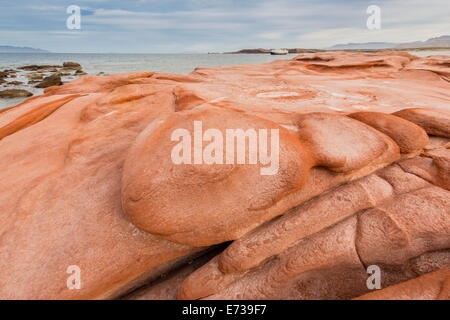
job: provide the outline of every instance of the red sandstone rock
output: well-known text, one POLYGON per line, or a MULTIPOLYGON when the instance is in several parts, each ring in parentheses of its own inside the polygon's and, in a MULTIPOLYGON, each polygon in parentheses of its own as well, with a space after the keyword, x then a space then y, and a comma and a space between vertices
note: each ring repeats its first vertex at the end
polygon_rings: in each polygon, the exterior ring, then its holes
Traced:
POLYGON ((237 299, 351 299, 368 293, 366 267, 374 263, 383 269, 383 291, 369 294, 369 298, 448 298, 442 276, 450 261, 449 70, 444 57, 420 58, 404 53, 353 54, 347 53, 324 53, 258 65, 198 68, 187 76, 146 72, 97 77, 87 76, 61 86, 47 88, 43 94, 0 112, 0 299, 96 299, 121 297, 135 299, 237 299), (179 128, 191 129, 194 121, 201 121, 205 129, 214 128, 225 134, 226 129, 278 129, 280 133, 279 171, 274 175, 260 175, 262 165, 236 164, 174 164, 170 157, 174 144, 170 133, 179 128), (66 269, 73 265, 81 267, 81 290, 68 290, 66 269), (232 241, 225 250, 202 254, 210 245, 232 241), (139 291, 126 294, 144 285, 139 291))
POLYGON ((443 111, 435 110, 431 110, 420 108, 413 108, 400 111, 395 113, 395 115, 420 125, 430 134, 443 137, 450 138, 450 122, 448 113, 443 111))
POLYGON ((367 124, 391 137, 399 146, 402 153, 413 154, 421 151, 429 144, 429 139, 424 129, 408 121, 406 121, 398 117, 392 115, 374 112, 358 112, 349 115, 349 117, 358 120, 367 124))
POLYGON ((355 300, 450 300, 450 270, 440 270, 400 284, 389 287, 380 291, 369 293, 358 298, 355 300))
MULTIPOLYGON (((448 191, 429 185, 426 181, 403 171, 396 166, 392 166, 375 175, 336 189, 330 193, 317 197, 269 224, 260 228, 234 243, 219 256, 223 266, 214 262, 206 265, 188 277, 180 291, 180 298, 202 298, 207 297, 221 299, 321 299, 350 298, 357 292, 367 291, 364 267, 372 264, 379 265, 384 270, 384 286, 412 277, 407 268, 411 260, 424 254, 448 248, 450 244, 449 230, 450 226, 450 195, 448 191), (349 293, 347 285, 349 278, 353 283, 349 293), (348 203, 348 207, 338 204, 336 200, 348 203), (229 269, 230 263, 241 267, 229 269), (297 292, 289 288, 304 288, 297 292), (321 281, 328 281, 329 285, 324 285, 321 281), (364 204, 364 195, 369 201, 364 204), (308 220, 308 214, 315 218, 308 220), (295 263, 295 268, 291 263, 292 258, 295 263), (362 207, 353 207, 356 203, 362 207), (213 274, 217 274, 208 281, 213 274), (375 209, 364 210, 371 207, 375 209)), ((450 254, 446 253, 449 262, 450 254)))

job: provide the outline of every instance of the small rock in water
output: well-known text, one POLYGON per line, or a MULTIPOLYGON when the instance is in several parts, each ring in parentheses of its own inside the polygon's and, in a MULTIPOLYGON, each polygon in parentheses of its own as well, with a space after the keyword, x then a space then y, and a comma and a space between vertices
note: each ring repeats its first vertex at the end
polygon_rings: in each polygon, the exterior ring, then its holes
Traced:
POLYGON ((11 81, 6 83, 8 84, 6 85, 20 85, 24 83, 20 81, 11 81))
POLYGON ((37 88, 46 88, 52 86, 57 86, 62 85, 61 76, 58 72, 54 74, 44 78, 43 81, 42 81, 35 86, 37 88))
POLYGON ((24 97, 28 97, 33 95, 32 93, 26 90, 18 89, 6 89, 8 90, 4 90, 0 91, 0 98, 13 98, 24 97))
POLYGON ((55 65, 29 65, 27 66, 19 67, 18 69, 26 71, 46 71, 53 72, 57 70, 57 68, 61 68, 61 66, 55 65))
POLYGON ((0 78, 4 78, 9 76, 10 77, 15 77, 15 73, 17 72, 16 70, 8 69, 7 69, 3 71, 0 71, 0 78))
POLYGON ((81 70, 81 68, 82 68, 80 64, 75 62, 65 62, 64 61, 63 66, 66 69, 77 70, 81 70))
POLYGON ((40 80, 44 78, 44 75, 40 73, 33 73, 26 75, 27 78, 31 80, 40 80))
POLYGON ((79 75, 78 76, 82 75, 86 75, 87 73, 80 69, 79 71, 78 69, 75 73, 75 75, 79 75))

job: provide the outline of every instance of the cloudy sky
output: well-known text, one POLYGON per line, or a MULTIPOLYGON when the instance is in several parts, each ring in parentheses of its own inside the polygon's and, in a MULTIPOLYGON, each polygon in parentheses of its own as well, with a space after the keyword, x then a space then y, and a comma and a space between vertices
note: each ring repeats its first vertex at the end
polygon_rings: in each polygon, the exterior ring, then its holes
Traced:
POLYGON ((133 53, 218 52, 261 47, 267 48, 286 47, 322 48, 339 43, 380 41, 387 42, 405 42, 422 40, 450 33, 450 9, 449 0, 383 0, 375 1, 351 0, 153 0, 0 0, 0 45, 30 46, 57 52, 128 52, 133 53), (377 5, 382 9, 382 30, 368 30, 366 26, 367 15, 366 10, 369 5, 377 5), (81 30, 70 30, 66 28, 67 10, 68 5, 77 5, 82 8, 81 30))

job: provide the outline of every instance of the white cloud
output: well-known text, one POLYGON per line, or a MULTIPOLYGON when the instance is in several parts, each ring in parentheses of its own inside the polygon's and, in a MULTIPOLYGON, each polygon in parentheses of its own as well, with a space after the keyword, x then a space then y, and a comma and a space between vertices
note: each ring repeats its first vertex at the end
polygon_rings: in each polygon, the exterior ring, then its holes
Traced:
POLYGON ((78 38, 84 42, 89 51, 101 50, 122 51, 126 42, 128 51, 148 52, 156 50, 192 47, 192 51, 227 51, 244 48, 261 47, 293 47, 318 48, 330 46, 338 43, 379 41, 386 42, 410 42, 450 33, 450 7, 447 0, 393 0, 361 1, 351 0, 343 1, 321 0, 185 0, 131 0, 127 1, 109 0, 78 0, 82 8, 89 11, 89 15, 82 15, 82 30, 80 34, 66 33, 65 22, 66 15, 63 4, 73 4, 68 0, 47 0, 46 5, 38 6, 35 1, 17 0, 17 4, 8 3, 6 8, 0 14, 0 30, 21 31, 17 39, 3 38, 2 41, 12 40, 16 42, 21 40, 28 45, 45 43, 49 45, 48 49, 60 48, 67 44, 62 39, 78 38), (372 31, 366 29, 366 9, 369 4, 378 4, 382 10, 382 30, 372 31), (32 9, 28 13, 21 8, 25 2, 32 9))
POLYGON ((284 34, 281 32, 264 32, 266 33, 261 33, 257 35, 259 38, 272 40, 275 39, 279 39, 283 38, 284 34))

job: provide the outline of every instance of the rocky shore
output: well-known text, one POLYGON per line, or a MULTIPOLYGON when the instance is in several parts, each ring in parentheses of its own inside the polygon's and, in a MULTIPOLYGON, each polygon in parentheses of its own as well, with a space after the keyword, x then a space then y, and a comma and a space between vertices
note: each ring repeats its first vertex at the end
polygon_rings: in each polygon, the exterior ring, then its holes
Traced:
MULTIPOLYGON (((17 105, 0 111, 0 299, 450 299, 450 56, 420 58, 401 51, 365 54, 340 52, 303 54, 291 59, 256 65, 245 65, 197 69, 186 75, 146 72, 83 77, 65 84, 47 87, 42 95, 32 97, 17 105), (196 122, 201 122, 204 130, 211 129, 223 134, 229 129, 271 129, 279 131, 279 169, 276 175, 260 175, 261 164, 175 164, 170 155, 174 147, 173 132, 178 129, 193 130, 196 122), (381 291, 368 287, 369 267, 381 269, 381 291), (72 270, 81 270, 79 286, 71 286, 72 270)), ((44 66, 48 72, 63 72, 65 67, 44 66)), ((24 71, 43 74, 42 70, 29 66, 24 71)))
MULTIPOLYGON (((52 86, 62 85, 64 81, 70 81, 87 74, 82 70, 82 66, 78 63, 74 62, 65 62, 61 65, 28 65, 16 68, 17 69, 7 69, 0 72, 0 99, 10 99, 28 97, 33 95, 36 90, 32 90, 35 88, 42 89, 52 86)), ((36 92, 41 93, 41 91, 36 92)))

